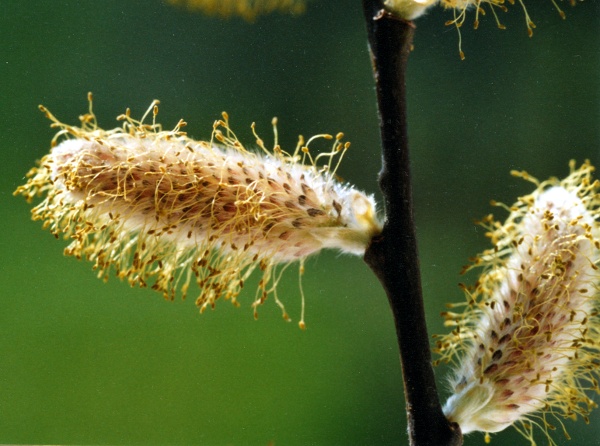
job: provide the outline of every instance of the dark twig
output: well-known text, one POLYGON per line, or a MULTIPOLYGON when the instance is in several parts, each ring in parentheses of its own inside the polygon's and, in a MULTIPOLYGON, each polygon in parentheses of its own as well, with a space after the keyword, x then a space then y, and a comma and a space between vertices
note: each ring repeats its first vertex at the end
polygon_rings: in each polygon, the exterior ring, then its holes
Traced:
POLYGON ((372 241, 365 255, 365 260, 378 277, 386 292, 394 315, 403 372, 410 442, 411 446, 456 446, 463 443, 459 427, 447 421, 442 412, 431 362, 431 355, 423 305, 416 237, 413 217, 406 108, 405 74, 414 28, 413 24, 393 17, 382 11, 382 0, 363 0, 378 100, 383 159, 383 166, 379 180, 384 197, 386 220, 382 233, 372 241))

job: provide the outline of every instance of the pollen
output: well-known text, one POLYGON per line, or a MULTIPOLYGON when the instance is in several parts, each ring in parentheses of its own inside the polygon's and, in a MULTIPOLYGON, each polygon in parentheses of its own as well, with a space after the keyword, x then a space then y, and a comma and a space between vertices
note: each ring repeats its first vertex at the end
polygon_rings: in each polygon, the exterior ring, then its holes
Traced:
MULTIPOLYGON (((28 174, 28 181, 14 192, 30 201, 39 195, 44 198, 32 211, 32 219, 43 221, 43 227, 71 241, 64 254, 93 262, 99 278, 106 280, 113 274, 133 286, 150 287, 171 301, 178 295, 185 298, 192 281, 199 287, 196 303, 202 313, 222 297, 237 305, 240 292, 255 269, 262 275, 252 305, 256 316, 258 307, 271 295, 286 319, 290 319, 277 294, 277 286, 285 269, 292 263, 298 263, 302 272, 304 259, 324 248, 336 248, 347 253, 362 254, 371 238, 381 230, 373 198, 337 180, 335 174, 342 156, 350 145, 341 139, 319 134, 306 142, 301 136, 295 150, 286 153, 277 143, 276 126, 274 149, 268 150, 255 131, 257 151, 247 150, 231 130, 226 112, 213 124, 211 141, 195 141, 181 130, 187 124, 182 120, 169 132, 156 122, 158 100, 153 103, 141 120, 132 119, 130 110, 117 118, 124 123, 121 127, 105 131, 97 125, 90 94, 89 112, 81 117, 79 127, 62 123, 44 107, 40 107, 58 131, 52 142, 52 149, 28 174), (313 155, 309 147, 318 139, 332 139, 333 145, 329 152, 313 155), (150 114, 153 123, 144 123, 150 114)), ((304 327, 304 296, 303 301, 300 325, 304 327)))
POLYGON ((600 182, 592 178, 593 167, 587 162, 577 169, 571 162, 571 173, 565 180, 552 179, 541 182, 523 172, 513 173, 532 182, 538 187, 532 194, 522 197, 512 206, 497 205, 509 209, 510 213, 504 224, 489 216, 480 223, 486 228, 493 247, 479 255, 468 269, 482 266, 483 272, 474 286, 464 288, 467 297, 463 313, 445 312, 446 325, 453 327, 452 333, 438 338, 437 349, 441 360, 455 364, 450 384, 452 394, 443 409, 447 417, 460 425, 463 433, 478 431, 493 433, 512 425, 535 445, 534 431, 537 426, 547 435, 550 444, 555 444, 549 433, 558 427, 568 436, 563 425, 563 419, 587 418, 590 410, 596 406, 589 393, 598 392, 598 364, 600 360, 600 298, 598 265, 600 261, 600 182))

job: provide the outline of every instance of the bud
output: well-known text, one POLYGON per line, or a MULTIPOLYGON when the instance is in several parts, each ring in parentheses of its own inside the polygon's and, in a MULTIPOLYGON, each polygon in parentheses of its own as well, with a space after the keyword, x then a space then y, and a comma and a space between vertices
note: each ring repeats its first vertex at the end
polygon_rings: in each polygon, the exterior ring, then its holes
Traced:
POLYGON ((404 20, 413 20, 423 15, 428 8, 438 2, 440 0, 385 0, 384 4, 388 10, 394 13, 404 20))
POLYGON ((556 428, 555 423, 564 430, 562 419, 582 417, 586 420, 589 412, 596 405, 587 393, 592 390, 598 392, 598 367, 600 363, 600 320, 598 315, 600 275, 598 269, 600 258, 600 181, 591 179, 593 168, 587 161, 577 170, 571 162, 571 174, 564 180, 551 179, 541 183, 523 172, 514 174, 536 183, 538 188, 531 194, 521 198, 509 208, 510 214, 504 225, 489 216, 482 221, 494 246, 477 257, 471 267, 483 267, 484 271, 473 287, 465 287, 467 298, 462 315, 452 312, 444 313, 447 325, 455 327, 452 333, 441 338, 437 344, 443 360, 455 362, 454 375, 450 381, 452 393, 443 410, 450 420, 459 424, 463 433, 478 431, 494 433, 513 425, 534 443, 532 429, 537 426, 547 433, 556 428))
POLYGON ((213 125, 212 141, 194 141, 181 131, 186 122, 180 121, 173 131, 163 131, 159 123, 143 124, 144 119, 150 112, 157 118, 157 100, 139 122, 131 118, 129 110, 117 119, 124 121, 123 127, 110 130, 99 129, 92 111, 90 98, 90 112, 81 117, 81 128, 61 123, 46 108, 40 107, 60 130, 53 140, 54 147, 28 175, 29 181, 15 191, 31 201, 36 195, 45 195, 44 201, 32 210, 33 220, 42 220, 54 235, 74 240, 65 250, 65 254, 93 261, 99 277, 107 280, 110 270, 133 286, 150 287, 172 300, 178 291, 184 298, 193 277, 201 290, 196 302, 202 312, 222 296, 236 304, 238 295, 253 270, 260 269, 262 274, 253 306, 255 310, 271 293, 287 319, 287 314, 276 293, 277 282, 288 264, 298 261, 302 272, 304 258, 325 248, 336 248, 352 254, 362 254, 372 236, 380 231, 373 198, 337 181, 334 172, 349 144, 342 141, 343 136, 318 135, 305 143, 301 136, 294 153, 286 153, 276 144, 271 152, 257 135, 257 144, 263 153, 249 152, 238 140, 230 127, 227 113, 213 125), (333 140, 332 151, 312 157, 309 147, 316 137, 333 140))

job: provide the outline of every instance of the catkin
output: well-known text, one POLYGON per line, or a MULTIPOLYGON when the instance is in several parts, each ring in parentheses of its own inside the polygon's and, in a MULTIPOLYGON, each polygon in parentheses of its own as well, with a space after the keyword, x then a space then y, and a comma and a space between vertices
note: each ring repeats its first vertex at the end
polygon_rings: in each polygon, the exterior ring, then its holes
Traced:
MULTIPOLYGON (((332 150, 313 159, 308 147, 301 138, 294 153, 286 153, 276 144, 271 152, 257 136, 260 153, 249 151, 239 142, 230 128, 227 115, 214 123, 212 141, 195 141, 182 132, 183 120, 171 131, 163 131, 158 123, 148 124, 132 119, 129 112, 119 117, 124 127, 106 131, 97 126, 90 102, 90 112, 83 116, 80 128, 63 124, 47 111, 42 109, 60 130, 54 140, 57 144, 28 175, 29 181, 15 191, 31 201, 37 194, 46 196, 32 211, 33 220, 42 220, 51 233, 73 240, 64 253, 92 261, 99 277, 107 279, 111 270, 133 286, 150 287, 172 300, 177 293, 185 297, 193 277, 200 289, 196 302, 201 311, 214 306, 217 299, 224 297, 234 303, 252 271, 258 268, 263 272, 253 304, 255 310, 271 293, 287 318, 287 314, 275 291, 281 271, 292 262, 302 263, 306 257, 325 248, 337 248, 347 253, 362 254, 372 236, 380 231, 373 198, 335 180, 335 164, 350 144, 342 142, 342 136, 320 135, 333 141, 332 150)), ((158 107, 154 103, 150 110, 156 118, 158 107)))
POLYGON ((478 431, 494 433, 514 424, 534 445, 533 428, 537 425, 547 432, 562 426, 563 418, 587 417, 590 410, 596 406, 588 393, 592 391, 598 392, 598 367, 600 363, 599 275, 600 251, 600 182, 591 178, 592 167, 587 161, 577 170, 572 163, 571 175, 561 181, 554 179, 541 183, 524 173, 516 173, 536 183, 538 187, 532 194, 522 197, 510 208, 510 216, 503 224, 488 216, 482 221, 494 246, 476 258, 473 266, 481 266, 485 270, 473 287, 464 287, 467 297, 463 313, 449 311, 444 314, 447 325, 454 327, 452 333, 441 338, 436 345, 443 359, 454 362, 454 372, 450 382, 452 394, 443 409, 449 419, 459 424, 463 433, 478 431))

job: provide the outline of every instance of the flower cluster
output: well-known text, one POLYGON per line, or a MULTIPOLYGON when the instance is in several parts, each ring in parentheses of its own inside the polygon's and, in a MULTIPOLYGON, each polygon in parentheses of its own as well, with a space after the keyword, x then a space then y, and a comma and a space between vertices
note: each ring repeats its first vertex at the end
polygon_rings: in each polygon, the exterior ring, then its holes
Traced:
POLYGON ((597 379, 600 362, 599 270, 600 258, 600 181, 592 179, 593 167, 587 162, 577 169, 571 164, 571 174, 564 180, 551 179, 541 183, 523 172, 515 174, 535 182, 537 189, 531 194, 521 198, 509 209, 510 215, 504 223, 498 222, 490 215, 482 221, 494 246, 475 258, 472 267, 483 267, 484 271, 474 286, 464 287, 467 299, 464 304, 453 304, 451 308, 464 307, 463 313, 450 311, 444 313, 447 325, 454 327, 453 332, 438 339, 437 348, 442 360, 454 362, 454 374, 450 381, 452 394, 443 409, 447 417, 460 425, 463 433, 478 431, 489 433, 498 432, 513 424, 534 443, 532 430, 536 425, 546 432, 560 425, 568 437, 561 420, 580 416, 587 420, 589 411, 596 406, 588 392, 600 390, 597 379))
MULTIPOLYGON (((497 10, 504 12, 508 10, 505 0, 385 0, 384 3, 387 9, 405 20, 413 20, 421 16, 432 6, 437 4, 441 5, 444 9, 451 10, 453 14, 453 18, 447 21, 445 25, 454 25, 458 31, 459 41, 459 50, 460 56, 463 60, 465 57, 461 47, 461 36, 460 29, 465 22, 469 11, 474 11, 475 15, 473 25, 476 30, 479 26, 479 19, 486 14, 485 5, 493 16, 499 29, 505 29, 505 27, 498 18, 497 10)), ((531 37, 536 26, 529 15, 526 5, 522 0, 518 1, 523 10, 528 34, 531 37)), ((564 12, 555 0, 551 0, 553 5, 563 19, 567 18, 564 12)), ((575 0, 569 0, 572 7, 576 4, 575 0)), ((514 5, 516 0, 509 0, 508 3, 514 5)))
POLYGON ((184 6, 191 10, 197 10, 210 15, 215 15, 223 17, 239 16, 250 22, 255 20, 257 16, 277 12, 282 12, 294 14, 299 14, 304 12, 305 8, 305 4, 304 0, 166 0, 171 4, 184 6))
MULTIPOLYGON (((230 127, 227 114, 214 123, 211 141, 193 141, 181 129, 186 123, 181 120, 173 131, 164 131, 155 121, 158 110, 156 101, 140 121, 131 118, 129 110, 117 118, 124 122, 123 127, 110 130, 99 129, 92 111, 90 95, 90 107, 79 128, 61 123, 46 108, 41 108, 60 130, 53 140, 53 148, 28 175, 28 182, 15 191, 31 201, 37 194, 46 196, 32 211, 33 219, 42 220, 55 236, 63 235, 73 241, 64 251, 68 255, 93 261, 99 277, 107 279, 111 270, 133 286, 150 287, 172 300, 178 292, 185 297, 193 277, 201 290, 196 302, 201 311, 214 306, 217 299, 223 297, 235 302, 248 277, 257 267, 262 273, 253 306, 258 307, 272 294, 287 320, 287 314, 275 291, 281 274, 290 263, 299 262, 301 271, 304 258, 324 248, 337 248, 345 252, 362 254, 371 237, 381 229, 372 198, 335 180, 335 169, 350 144, 342 142, 343 135, 319 135, 305 142, 301 136, 294 153, 284 152, 278 144, 275 124, 275 146, 271 152, 255 133, 261 153, 249 152, 238 140, 230 127), (333 140, 332 151, 313 157, 308 146, 318 137, 333 140), (154 117, 152 125, 143 123, 150 112, 154 117)), ((304 300, 300 325, 304 326, 304 300)))

